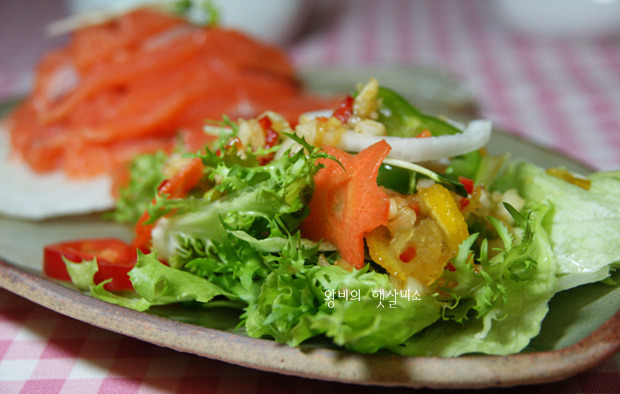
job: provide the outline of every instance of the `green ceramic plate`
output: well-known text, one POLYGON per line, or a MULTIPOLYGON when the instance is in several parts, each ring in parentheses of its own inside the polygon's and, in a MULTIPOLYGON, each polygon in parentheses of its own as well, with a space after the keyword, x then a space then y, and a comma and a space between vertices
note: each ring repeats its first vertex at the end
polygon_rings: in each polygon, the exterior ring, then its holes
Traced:
MULTIPOLYGON (((475 388, 508 386, 539 383, 561 380, 593 367, 620 350, 620 314, 620 287, 600 284, 587 285, 558 294, 551 301, 549 314, 543 323, 542 332, 523 353, 509 356, 471 356, 455 358, 403 357, 387 354, 363 355, 334 349, 319 343, 293 348, 268 340, 254 339, 233 331, 238 317, 225 308, 199 312, 189 321, 182 321, 174 308, 160 308, 154 314, 140 313, 97 300, 41 277, 42 250, 44 245, 58 241, 78 238, 111 236, 130 239, 132 229, 104 221, 96 214, 33 222, 0 216, 0 286, 50 309, 96 326, 180 351, 267 371, 322 380, 374 385, 443 388, 475 388)), ((588 173, 588 168, 564 156, 496 130, 489 145, 491 152, 510 151, 513 158, 523 158, 544 166, 565 166, 574 171, 588 173)), ((368 78, 369 73, 309 72, 305 74, 308 85, 317 89, 347 90, 357 82, 368 78)), ((466 96, 453 96, 441 111, 454 110, 455 116, 467 117, 472 107, 466 96)), ((383 83, 387 77, 397 81, 417 75, 419 80, 431 80, 436 77, 405 70, 384 71, 378 76, 383 83)))

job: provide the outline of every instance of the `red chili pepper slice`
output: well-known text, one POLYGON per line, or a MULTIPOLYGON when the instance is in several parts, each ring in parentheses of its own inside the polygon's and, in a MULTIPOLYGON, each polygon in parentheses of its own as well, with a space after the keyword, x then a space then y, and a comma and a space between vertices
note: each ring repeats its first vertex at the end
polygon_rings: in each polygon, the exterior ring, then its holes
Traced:
POLYGON ((265 147, 270 148, 274 146, 278 143, 278 134, 273 128, 273 123, 269 117, 265 115, 265 116, 260 117, 258 121, 261 128, 265 137, 265 147))
MULTIPOLYGON (((259 124, 263 132, 265 139, 265 148, 271 148, 277 145, 279 137, 278 133, 274 129, 272 120, 268 116, 264 115, 258 119, 259 124)), ((273 153, 259 157, 259 164, 264 165, 272 161, 274 157, 273 153)))
POLYGON ((461 176, 459 176, 458 180, 465 188, 468 194, 472 194, 474 190, 474 181, 471 179, 461 176))
POLYGON ((417 255, 416 249, 412 246, 408 246, 399 256, 399 258, 403 263, 408 263, 416 257, 417 255))
POLYGON ((427 138, 432 137, 432 133, 427 129, 422 130, 419 134, 414 137, 416 138, 427 138))
POLYGON ((63 258, 76 263, 97 259, 98 271, 94 277, 96 284, 108 279, 113 279, 103 287, 109 291, 126 290, 132 290, 133 286, 127 273, 134 267, 137 258, 136 250, 127 243, 121 240, 113 238, 104 238, 100 239, 88 239, 65 242, 44 246, 43 269, 44 274, 52 278, 67 281, 71 281, 63 258))
POLYGON ((459 201, 460 209, 461 210, 462 210, 467 207, 470 203, 470 200, 468 198, 464 198, 459 201))
POLYGON ((342 124, 345 124, 353 114, 353 106, 354 100, 352 96, 348 95, 339 105, 335 111, 334 110, 333 116, 339 119, 342 124))

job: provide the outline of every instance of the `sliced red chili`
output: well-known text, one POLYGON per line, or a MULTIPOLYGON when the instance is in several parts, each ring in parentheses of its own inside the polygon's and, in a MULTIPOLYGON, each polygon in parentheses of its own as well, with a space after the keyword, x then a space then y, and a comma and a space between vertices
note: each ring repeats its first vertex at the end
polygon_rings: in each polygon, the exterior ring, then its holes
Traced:
POLYGON ((348 95, 339 105, 334 112, 333 116, 340 120, 341 123, 344 124, 349 120, 353 113, 353 106, 354 100, 352 96, 348 95))
POLYGON ((408 204, 409 208, 410 208, 417 214, 415 215, 419 215, 421 210, 420 206, 416 203, 414 201, 410 201, 408 204))
POLYGON ((464 198, 459 201, 460 208, 462 210, 467 207, 470 203, 470 200, 468 198, 464 198))
POLYGON ((471 179, 461 176, 459 176, 458 180, 465 188, 468 194, 472 194, 474 190, 474 181, 471 179))
POLYGON ((267 116, 262 116, 258 121, 263 131, 265 138, 265 147, 270 148, 278 144, 278 134, 273 128, 273 123, 271 119, 267 116))
POLYGON ((416 138, 427 138, 432 137, 432 133, 427 129, 422 130, 419 134, 414 137, 416 138))
POLYGON ((98 284, 105 280, 112 280, 103 287, 110 291, 134 289, 127 273, 134 267, 136 260, 136 250, 124 241, 113 238, 104 238, 102 239, 88 239, 65 242, 48 245, 44 247, 43 270, 44 274, 52 278, 67 281, 71 281, 63 257, 69 261, 79 263, 83 261, 97 260, 98 270, 94 277, 94 282, 98 284))
POLYGON ((417 255, 416 249, 412 246, 408 246, 399 256, 399 259, 405 263, 407 263, 414 259, 417 255))
POLYGON ((265 134, 266 144, 266 146, 270 148, 278 144, 278 134, 271 128, 270 127, 265 134))

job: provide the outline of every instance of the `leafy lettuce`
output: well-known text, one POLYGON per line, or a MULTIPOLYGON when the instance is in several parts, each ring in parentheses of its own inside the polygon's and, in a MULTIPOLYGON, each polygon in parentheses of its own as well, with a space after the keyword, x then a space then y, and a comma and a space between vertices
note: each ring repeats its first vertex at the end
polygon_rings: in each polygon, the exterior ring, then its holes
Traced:
POLYGON ((555 259, 541 224, 549 210, 542 207, 525 218, 513 211, 519 223, 525 229, 522 240, 515 239, 498 221, 492 220, 505 246, 495 257, 489 258, 485 240, 482 246, 477 265, 471 264, 469 249, 462 246, 472 244, 476 236, 475 234, 461 246, 459 255, 453 260, 456 270, 443 274, 445 280, 459 285, 441 289, 451 297, 454 305, 446 308, 443 320, 407 340, 400 346, 392 348, 394 352, 405 355, 436 356, 452 357, 470 353, 505 355, 519 352, 539 333, 542 322, 548 311, 548 302, 554 294, 555 274, 555 259))
POLYGON ((552 249, 557 261, 557 275, 556 292, 584 284, 602 280, 610 276, 610 270, 620 267, 620 189, 620 171, 598 172, 589 176, 590 186, 586 189, 565 180, 548 174, 544 169, 527 162, 510 163, 502 178, 497 182, 498 189, 516 188, 526 201, 525 209, 537 209, 542 205, 550 205, 550 211, 543 221, 542 226, 548 234, 552 249))
POLYGON ((160 151, 153 154, 144 154, 136 156, 129 165, 129 182, 119 190, 119 194, 114 211, 107 215, 108 218, 121 223, 135 224, 150 204, 160 183, 164 180, 164 175, 162 170, 168 157, 166 153, 160 151))
POLYGON ((469 230, 478 231, 461 244, 458 252, 440 278, 428 288, 396 287, 382 268, 370 263, 360 270, 349 270, 338 263, 339 253, 302 238, 298 229, 306 215, 319 159, 331 159, 322 151, 291 135, 301 147, 261 166, 261 158, 274 152, 261 149, 238 152, 234 146, 221 145, 219 150, 199 155, 206 169, 206 187, 180 199, 155 196, 156 175, 141 189, 135 186, 124 194, 118 220, 135 220, 134 206, 148 202, 148 213, 155 224, 152 253, 139 253, 137 263, 130 273, 135 293, 111 293, 105 290, 105 283, 94 284, 96 261, 67 265, 74 283, 97 298, 145 312, 161 305, 188 304, 187 315, 216 306, 238 310, 240 330, 251 336, 269 338, 294 346, 327 338, 331 344, 366 354, 387 348, 396 354, 452 357, 470 353, 505 355, 520 352, 539 333, 550 300, 557 291, 606 278, 620 260, 620 172, 593 174, 589 190, 547 174, 543 169, 527 163, 512 163, 496 178, 507 157, 491 158, 473 154, 456 158, 445 175, 455 178, 466 174, 498 191, 515 188, 527 203, 520 212, 506 204, 517 232, 493 217, 480 218, 469 230))

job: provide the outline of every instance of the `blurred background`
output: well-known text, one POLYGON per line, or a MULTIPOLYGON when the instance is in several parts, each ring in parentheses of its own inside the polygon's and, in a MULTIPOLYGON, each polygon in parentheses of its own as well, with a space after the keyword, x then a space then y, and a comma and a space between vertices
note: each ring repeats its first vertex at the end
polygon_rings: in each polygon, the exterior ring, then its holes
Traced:
MULTIPOLYGON (((261 1, 213 0, 220 9, 222 21, 285 49, 303 75, 311 75, 313 88, 352 90, 351 80, 362 82, 372 75, 402 91, 423 107, 428 106, 432 112, 466 111, 468 115, 482 116, 492 119, 497 126, 567 154, 597 169, 620 168, 620 4, 619 0, 475 0, 461 1, 439 0, 270 0, 261 1)), ((31 81, 31 71, 44 51, 62 42, 67 36, 51 37, 45 32, 48 25, 75 12, 90 12, 103 6, 108 9, 128 7, 145 0, 116 1, 93 0, 4 0, 0 4, 0 99, 5 100, 28 91, 31 81)))

